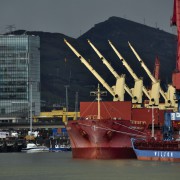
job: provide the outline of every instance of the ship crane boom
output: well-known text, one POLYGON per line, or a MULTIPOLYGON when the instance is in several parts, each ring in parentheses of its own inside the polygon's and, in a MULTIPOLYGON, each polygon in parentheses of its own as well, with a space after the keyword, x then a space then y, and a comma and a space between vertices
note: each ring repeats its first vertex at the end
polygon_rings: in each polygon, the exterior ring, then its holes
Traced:
POLYGON ((129 45, 134 54, 138 60, 141 64, 141 65, 144 69, 152 81, 152 82, 156 83, 154 82, 158 82, 157 81, 150 71, 145 64, 138 54, 135 50, 130 43, 129 41, 128 43, 129 45))
MULTIPOLYGON (((92 43, 89 39, 88 42, 93 49, 99 57, 110 71, 114 76, 117 80, 121 78, 122 78, 122 76, 124 77, 124 75, 123 75, 121 76, 118 74, 107 60, 98 50, 92 43)), ((123 87, 128 94, 132 97, 133 97, 132 93, 129 87, 125 84, 124 83, 124 87, 123 87)))
POLYGON ((169 101, 168 100, 165 93, 160 86, 160 84, 158 80, 156 79, 155 78, 150 71, 143 61, 140 57, 136 51, 128 41, 128 43, 129 45, 134 54, 138 60, 141 64, 141 65, 146 72, 150 78, 154 86, 154 83, 156 87, 154 88, 158 90, 153 91, 155 92, 156 94, 159 89, 160 94, 161 94, 165 101, 165 103, 171 102, 169 101))
POLYGON ((125 60, 119 52, 115 47, 110 40, 108 41, 110 45, 116 54, 122 62, 123 64, 129 72, 134 79, 135 80, 139 80, 139 79, 135 73, 134 73, 132 69, 125 60))
POLYGON ((85 58, 82 57, 81 54, 79 54, 73 46, 65 39, 64 40, 64 41, 67 45, 74 53, 80 60, 91 72, 98 80, 107 90, 114 98, 114 102, 115 101, 119 100, 117 96, 116 98, 116 95, 113 90, 106 82, 93 68, 85 59, 85 58))
POLYGON ((149 76, 152 82, 152 86, 151 95, 153 97, 154 101, 159 101, 159 93, 161 94, 165 101, 165 107, 175 107, 177 106, 176 102, 175 91, 176 91, 174 87, 170 84, 169 83, 167 92, 164 92, 160 86, 160 81, 153 76, 150 71, 140 57, 130 43, 129 44, 129 45, 131 49, 141 64, 141 65, 149 76))
POLYGON ((118 51, 112 43, 111 41, 108 41, 110 45, 118 57, 129 72, 134 79, 135 83, 135 86, 133 90, 135 95, 136 94, 138 94, 136 95, 142 99, 142 90, 144 93, 148 98, 149 99, 151 99, 147 90, 143 85, 142 79, 138 78, 136 74, 133 71, 126 61, 118 51))

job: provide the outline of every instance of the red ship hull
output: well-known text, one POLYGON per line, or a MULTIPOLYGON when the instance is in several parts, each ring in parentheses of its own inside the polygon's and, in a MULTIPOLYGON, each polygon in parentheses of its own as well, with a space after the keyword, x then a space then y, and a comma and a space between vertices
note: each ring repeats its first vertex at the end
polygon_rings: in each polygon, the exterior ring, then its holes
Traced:
POLYGON ((72 148, 72 154, 73 158, 90 159, 127 159, 136 158, 136 156, 134 152, 131 147, 121 147, 117 148, 107 147, 108 148, 98 147, 99 148, 94 147, 88 148, 89 147, 85 148, 72 148))
POLYGON ((81 120, 73 121, 69 121, 66 128, 70 138, 73 158, 94 159, 117 159, 136 158, 135 154, 131 146, 131 140, 130 142, 131 137, 139 137, 143 136, 142 131, 144 132, 145 124, 141 124, 137 129, 137 125, 133 127, 133 124, 128 120, 114 120, 109 119, 105 120, 81 120), (132 129, 128 128, 131 126, 132 129))
MULTIPOLYGON (((101 111, 102 119, 91 119, 89 114, 97 114, 97 103, 92 107, 87 110, 88 105, 93 103, 86 102, 80 104, 80 111, 84 118, 84 120, 69 121, 66 127, 70 139, 72 151, 72 158, 95 159, 124 159, 137 158, 132 148, 131 139, 133 137, 139 137, 146 136, 146 131, 148 127, 152 120, 152 114, 151 110, 146 109, 142 110, 143 116, 137 114, 136 110, 134 114, 135 119, 131 121, 133 114, 132 108, 131 106, 131 102, 103 102, 104 105, 101 105, 101 111), (110 113, 106 113, 107 109, 112 112, 110 118, 110 113), (107 108, 103 108, 105 104, 107 108), (144 117, 144 113, 147 115, 144 117)), ((160 122, 159 110, 155 111, 155 121, 160 122)))

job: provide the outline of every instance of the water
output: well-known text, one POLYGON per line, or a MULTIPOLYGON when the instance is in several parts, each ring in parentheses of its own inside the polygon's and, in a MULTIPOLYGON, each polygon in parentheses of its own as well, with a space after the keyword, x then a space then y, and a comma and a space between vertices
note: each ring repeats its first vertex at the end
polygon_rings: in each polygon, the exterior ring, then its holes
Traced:
POLYGON ((0 153, 0 180, 176 180, 180 178, 180 163, 164 162, 147 161, 129 160, 84 160, 72 159, 71 152, 61 152, 55 153, 44 152, 42 153, 0 153))

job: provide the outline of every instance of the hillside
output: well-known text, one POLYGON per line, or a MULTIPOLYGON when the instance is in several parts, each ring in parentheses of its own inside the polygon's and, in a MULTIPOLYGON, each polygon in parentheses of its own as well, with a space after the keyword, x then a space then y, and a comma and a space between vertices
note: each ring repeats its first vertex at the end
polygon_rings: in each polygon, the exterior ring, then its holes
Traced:
MULTIPOLYGON (((176 36, 163 31, 124 19, 116 17, 112 17, 107 20, 96 25, 83 35, 76 39, 67 36, 59 33, 37 32, 27 32, 27 34, 32 34, 40 36, 41 42, 41 99, 47 102, 47 104, 53 104, 55 103, 63 105, 65 104, 65 85, 69 85, 68 91, 70 107, 74 108, 75 100, 75 93, 79 91, 79 101, 93 100, 95 98, 89 96, 89 92, 93 90, 97 87, 98 81, 71 51, 64 43, 64 38, 68 40, 85 59, 87 59, 94 68, 111 86, 115 84, 115 79, 113 76, 101 61, 86 40, 90 39, 91 41, 111 64, 116 71, 120 74, 126 74, 126 83, 131 89, 135 83, 132 78, 115 54, 107 41, 110 40, 131 66, 136 74, 140 77, 143 77, 145 85, 150 88, 151 82, 149 78, 141 67, 138 61, 128 46, 128 41, 130 42, 152 72, 153 72, 155 57, 159 56, 161 67, 160 65, 161 83, 164 90, 171 81, 171 72, 175 69, 176 51, 176 36)), ((20 34, 25 31, 16 31, 15 34, 20 34)), ((112 97, 109 95, 106 99, 111 101, 112 97)), ((127 100, 130 100, 127 95, 127 100)))

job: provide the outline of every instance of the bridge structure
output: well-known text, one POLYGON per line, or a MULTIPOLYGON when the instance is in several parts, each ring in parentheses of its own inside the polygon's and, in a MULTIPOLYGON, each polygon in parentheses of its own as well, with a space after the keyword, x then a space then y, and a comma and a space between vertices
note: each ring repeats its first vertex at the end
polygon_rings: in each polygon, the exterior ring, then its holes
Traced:
POLYGON ((68 111, 67 113, 66 108, 64 108, 60 110, 54 110, 47 112, 41 112, 39 116, 34 116, 33 118, 33 122, 43 122, 47 121, 45 122, 49 121, 47 122, 52 121, 53 123, 53 119, 56 120, 54 119, 58 119, 58 121, 60 120, 65 123, 66 123, 67 120, 76 120, 79 116, 80 118, 80 112, 72 112, 68 111))
MULTIPOLYGON (((65 124, 63 122, 55 123, 45 123, 33 122, 32 125, 33 129, 46 129, 61 128, 65 128, 65 124)), ((30 124, 28 122, 26 123, 1 123, 0 125, 1 129, 28 129, 30 128, 30 124)))
MULTIPOLYGON (((79 118, 80 116, 80 112, 68 112, 67 113, 66 108, 64 108, 60 110, 54 110, 47 112, 41 112, 39 116, 33 116, 32 119, 32 123, 33 129, 44 128, 48 129, 49 128, 64 128, 66 123, 67 123, 67 120, 75 120, 79 118)), ((7 129, 11 128, 16 129, 25 129, 30 128, 30 122, 26 121, 22 122, 16 122, 12 123, 6 122, 4 123, 0 123, 0 128, 3 129, 7 129)))

